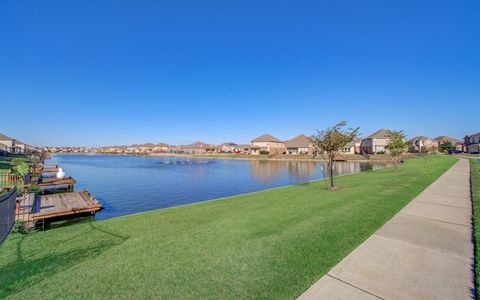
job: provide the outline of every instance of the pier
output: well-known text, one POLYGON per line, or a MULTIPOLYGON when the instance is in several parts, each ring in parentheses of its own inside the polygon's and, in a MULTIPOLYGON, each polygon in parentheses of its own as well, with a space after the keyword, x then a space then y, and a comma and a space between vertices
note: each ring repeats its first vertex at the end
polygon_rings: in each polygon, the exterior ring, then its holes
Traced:
POLYGON ((55 176, 43 176, 44 172, 52 174, 59 171, 61 167, 56 163, 51 163, 45 164, 41 163, 36 165, 30 170, 37 174, 29 178, 28 184, 25 184, 25 188, 34 188, 34 192, 25 193, 17 197, 16 204, 16 220, 24 223, 26 228, 44 227, 45 223, 80 217, 95 215, 97 211, 102 210, 102 205, 86 190, 78 192, 74 192, 74 187, 77 182, 73 177, 58 178, 55 176))
POLYGON ((36 185, 41 189, 52 189, 65 187, 65 188, 73 190, 76 183, 76 180, 72 177, 67 177, 60 179, 59 179, 55 177, 33 177, 31 180, 31 184, 35 184, 36 185))
POLYGON ((35 173, 55 173, 59 171, 59 167, 58 163, 39 163, 35 165, 33 169, 35 173))
POLYGON ((72 192, 43 195, 37 195, 34 193, 29 193, 17 198, 16 219, 27 223, 31 226, 34 226, 36 222, 41 221, 43 222, 88 215, 95 215, 96 212, 102 209, 102 206, 88 191, 84 190, 80 192, 72 192))

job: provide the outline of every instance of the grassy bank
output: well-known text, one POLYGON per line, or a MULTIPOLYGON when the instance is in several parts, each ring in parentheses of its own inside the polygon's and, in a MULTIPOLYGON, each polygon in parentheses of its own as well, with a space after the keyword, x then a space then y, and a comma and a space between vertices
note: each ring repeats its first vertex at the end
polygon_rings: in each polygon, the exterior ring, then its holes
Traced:
POLYGON ((293 298, 299 295, 388 220, 406 204, 450 167, 456 160, 445 155, 428 159, 412 159, 401 165, 399 172, 395 173, 388 169, 338 177, 339 190, 332 192, 326 191, 324 182, 307 183, 256 193, 103 221, 77 225, 29 235, 13 234, 0 249, 0 297, 24 298, 62 298, 69 296, 80 298, 176 298, 180 299, 217 298, 258 298, 281 299, 293 298))
POLYGON ((476 288, 477 298, 480 298, 480 264, 479 260, 480 256, 480 166, 476 160, 470 160, 471 168, 471 182, 472 194, 473 212, 473 216, 474 234, 475 242, 476 272, 476 288))

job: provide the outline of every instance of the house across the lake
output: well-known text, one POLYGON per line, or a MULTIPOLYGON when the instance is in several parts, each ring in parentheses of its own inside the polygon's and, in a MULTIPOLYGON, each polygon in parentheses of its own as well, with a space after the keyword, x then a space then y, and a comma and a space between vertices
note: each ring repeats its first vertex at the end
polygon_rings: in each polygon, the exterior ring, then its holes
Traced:
POLYGON ((250 154, 251 152, 251 147, 253 146, 246 144, 242 144, 240 145, 236 145, 234 148, 233 153, 238 154, 250 154))
POLYGON ((251 141, 251 154, 256 155, 260 154, 260 152, 264 151, 270 154, 282 154, 286 153, 286 148, 284 142, 273 136, 269 134, 265 134, 256 138, 251 141))
POLYGON ((188 145, 181 146, 184 153, 189 154, 207 154, 216 152, 216 147, 213 145, 204 143, 200 141, 195 143, 188 145))
POLYGON ((361 152, 361 146, 362 140, 360 139, 355 141, 354 141, 347 144, 341 151, 342 154, 360 154, 361 152))
POLYGON ((464 141, 464 148, 465 152, 478 154, 479 152, 480 154, 480 132, 476 132, 478 133, 473 133, 475 134, 465 136, 464 141))
POLYGON ((292 155, 309 154, 313 154, 314 150, 314 147, 310 140, 306 135, 302 134, 290 140, 285 141, 284 144, 286 148, 286 154, 292 155))
POLYGON ((409 150, 412 152, 417 152, 428 151, 437 150, 439 147, 439 143, 437 140, 433 139, 423 136, 417 136, 407 141, 407 145, 409 146, 409 150))
POLYGON ((171 150, 169 145, 165 143, 159 143, 153 146, 152 151, 154 153, 167 153, 171 150))
POLYGON ((381 129, 363 139, 361 143, 360 150, 362 154, 370 154, 385 153, 386 151, 386 147, 389 141, 389 139, 387 135, 387 130, 385 129, 381 129))
POLYGON ((217 146, 217 153, 234 153, 235 149, 240 145, 235 144, 237 143, 230 142, 226 142, 217 146))
POLYGON ((456 151, 463 152, 463 142, 457 139, 451 137, 445 136, 441 136, 434 138, 438 143, 439 147, 445 142, 447 141, 451 143, 455 148, 456 151))

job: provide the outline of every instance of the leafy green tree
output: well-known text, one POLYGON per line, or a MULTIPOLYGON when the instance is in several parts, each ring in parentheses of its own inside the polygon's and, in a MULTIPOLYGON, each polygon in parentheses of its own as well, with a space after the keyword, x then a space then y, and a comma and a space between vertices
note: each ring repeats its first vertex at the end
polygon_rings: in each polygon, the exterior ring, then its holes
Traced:
POLYGON ((13 173, 21 177, 23 177, 28 174, 29 170, 29 169, 28 165, 24 162, 17 164, 11 167, 11 173, 13 173))
POLYGON ((403 130, 399 131, 393 130, 387 130, 387 134, 386 135, 389 140, 385 148, 387 149, 389 153, 392 158, 393 166, 393 170, 397 172, 397 164, 401 157, 401 155, 407 151, 408 147, 405 141, 406 136, 403 130))
POLYGON ((312 143, 319 151, 327 162, 330 180, 330 184, 329 188, 333 190, 335 189, 333 168, 336 157, 340 154, 342 149, 349 143, 355 140, 358 136, 359 128, 352 129, 352 128, 344 129, 347 124, 346 120, 339 123, 322 131, 317 131, 317 134, 311 136, 310 140, 312 143))
POLYGON ((19 192, 23 192, 23 190, 25 183, 25 177, 29 172, 29 165, 22 159, 18 159, 16 158, 11 161, 12 168, 11 166, 10 172, 18 176, 19 179, 22 185, 17 187, 19 192))
POLYGON ((451 141, 446 140, 441 143, 439 149, 440 147, 440 151, 447 153, 448 152, 454 148, 454 146, 451 142, 451 141))

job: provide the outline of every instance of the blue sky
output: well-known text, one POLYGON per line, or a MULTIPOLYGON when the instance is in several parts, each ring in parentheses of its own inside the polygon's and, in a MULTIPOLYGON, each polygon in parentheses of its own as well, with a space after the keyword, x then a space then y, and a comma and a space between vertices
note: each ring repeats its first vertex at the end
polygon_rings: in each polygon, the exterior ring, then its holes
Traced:
POLYGON ((0 4, 0 132, 36 145, 102 145, 150 142, 187 143, 199 140, 214 143, 227 141, 244 142, 266 132, 285 140, 301 133, 309 134, 345 119, 366 135, 380 128, 403 129, 411 136, 421 135, 433 136, 448 135, 458 138, 480 130, 480 1, 474 1, 221 1, 37 1, 2 0, 0 4))

